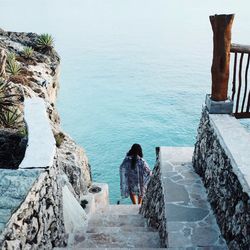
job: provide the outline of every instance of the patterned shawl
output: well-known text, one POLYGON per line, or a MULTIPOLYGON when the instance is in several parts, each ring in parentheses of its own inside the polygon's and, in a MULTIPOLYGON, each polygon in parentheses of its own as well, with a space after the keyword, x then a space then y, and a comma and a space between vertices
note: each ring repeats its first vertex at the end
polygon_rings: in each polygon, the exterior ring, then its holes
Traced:
MULTIPOLYGON (((137 176, 138 180, 138 188, 139 192, 138 195, 143 197, 145 193, 147 186, 148 183, 150 179, 151 171, 148 165, 144 159, 138 156, 136 163, 137 176)), ((129 187, 130 184, 128 180, 129 172, 130 170, 131 172, 131 167, 132 157, 130 156, 126 156, 122 163, 120 167, 120 184, 121 196, 122 198, 126 198, 130 196, 129 187)))

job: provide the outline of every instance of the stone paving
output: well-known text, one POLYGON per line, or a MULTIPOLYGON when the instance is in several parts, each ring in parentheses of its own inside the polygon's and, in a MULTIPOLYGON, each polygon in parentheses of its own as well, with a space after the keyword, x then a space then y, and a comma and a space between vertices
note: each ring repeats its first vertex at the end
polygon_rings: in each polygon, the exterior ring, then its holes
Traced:
POLYGON ((21 204, 26 197, 32 185, 38 176, 40 171, 36 170, 25 171, 23 170, 4 170, 0 170, 0 227, 0 234, 11 216, 17 209, 21 204))
POLYGON ((208 204, 206 191, 199 176, 194 172, 191 161, 192 159, 192 150, 189 148, 176 148, 160 147, 160 157, 163 180, 163 186, 165 191, 166 199, 167 222, 168 238, 169 247, 172 248, 184 247, 190 249, 202 248, 211 249, 227 249, 226 243, 221 234, 214 215, 209 203, 208 204), (179 162, 175 162, 177 158, 179 162))

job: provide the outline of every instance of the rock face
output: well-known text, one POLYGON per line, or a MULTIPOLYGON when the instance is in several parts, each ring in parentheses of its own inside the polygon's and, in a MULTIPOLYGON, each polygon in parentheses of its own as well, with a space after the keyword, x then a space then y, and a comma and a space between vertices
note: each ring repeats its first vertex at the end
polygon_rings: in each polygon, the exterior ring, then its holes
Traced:
POLYGON ((89 163, 88 165, 88 160, 84 150, 77 145, 75 143, 68 135, 65 135, 64 141, 60 146, 57 151, 58 152, 57 157, 58 163, 61 171, 67 175, 69 181, 73 188, 75 197, 79 200, 86 192, 88 187, 91 185, 91 171, 89 163))
MULTIPOLYGON (((0 133, 0 166, 5 169, 0 169, 0 176, 4 176, 0 183, 0 193, 6 194, 5 200, 7 200, 15 194, 19 200, 10 209, 4 202, 0 203, 0 248, 5 249, 50 249, 56 246, 66 246, 67 242, 67 234, 65 230, 63 214, 62 189, 66 181, 69 189, 77 200, 80 201, 82 196, 87 192, 88 188, 91 184, 91 175, 87 157, 83 149, 79 146, 67 135, 60 129, 60 119, 55 106, 56 98, 59 86, 59 72, 60 58, 54 49, 47 51, 42 51, 35 45, 39 35, 32 33, 6 32, 0 29, 0 50, 3 49, 8 53, 15 53, 16 60, 21 69, 20 73, 14 76, 7 72, 5 78, 11 87, 14 94, 18 94, 23 99, 30 97, 40 97, 44 99, 51 127, 56 140, 57 149, 54 159, 54 163, 52 167, 38 170, 27 169, 21 170, 12 170, 11 174, 6 172, 6 168, 17 168, 23 157, 27 141, 12 131, 0 133), (26 46, 32 47, 34 51, 30 59, 25 58, 23 50, 26 46), (20 185, 15 186, 12 181, 16 181, 20 185), (22 188, 22 181, 26 183, 22 188), (14 194, 10 191, 13 190, 14 194)), ((1 200, 4 198, 1 194, 1 200)))
POLYGON ((0 130, 0 168, 7 169, 17 169, 22 160, 24 156, 27 143, 27 137, 25 136, 20 135, 20 134, 17 130, 15 133, 15 131, 4 129, 6 130, 0 130))
POLYGON ((10 53, 14 53, 16 58, 17 63, 21 66, 21 73, 15 76, 9 75, 7 76, 9 81, 14 83, 16 88, 20 91, 20 94, 26 96, 35 95, 44 98, 49 104, 53 106, 55 104, 57 92, 59 87, 59 67, 60 59, 58 55, 54 49, 48 53, 41 53, 36 47, 36 42, 39 36, 34 33, 10 32, 6 32, 0 29, 0 48, 5 50, 7 54, 10 53), (35 48, 31 59, 26 59, 24 55, 23 50, 27 46, 35 48))
POLYGON ((211 121, 212 119, 205 108, 204 108, 198 130, 198 134, 193 159, 193 164, 196 171, 202 178, 208 193, 208 198, 216 216, 222 233, 230 249, 250 249, 250 193, 245 188, 243 189, 240 173, 233 166, 231 154, 219 138, 218 132, 211 121))
POLYGON ((157 161, 153 171, 153 175, 148 185, 147 191, 145 197, 143 198, 143 202, 140 211, 141 214, 148 219, 148 224, 159 231, 159 233, 161 240, 161 246, 163 247, 167 247, 167 232, 165 212, 165 202, 163 189, 162 184, 163 183, 161 179, 162 177, 160 166, 160 162, 158 158, 157 161))

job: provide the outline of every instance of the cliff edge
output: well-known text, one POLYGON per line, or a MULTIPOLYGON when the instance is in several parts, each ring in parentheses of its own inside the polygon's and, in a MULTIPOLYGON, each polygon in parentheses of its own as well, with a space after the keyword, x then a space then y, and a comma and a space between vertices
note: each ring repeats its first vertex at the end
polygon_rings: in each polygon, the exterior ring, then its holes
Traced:
MULTIPOLYGON (((63 191, 66 187, 72 197, 79 203, 91 184, 91 172, 87 156, 83 149, 74 142, 60 127, 60 120, 55 104, 59 86, 60 59, 53 45, 53 39, 48 34, 38 35, 34 33, 8 32, 0 29, 0 107, 1 111, 0 124, 0 174, 1 178, 0 189, 1 196, 0 201, 0 246, 4 249, 29 249, 49 249, 56 246, 65 246, 67 242, 67 232, 65 228, 65 219, 63 213, 63 191), (30 138, 32 129, 25 119, 25 100, 34 98, 42 99, 45 107, 45 116, 49 123, 54 136, 55 148, 52 165, 39 168, 33 167, 29 169, 19 167, 27 156, 27 149, 32 143, 30 138)), ((37 128, 38 132, 40 124, 37 120, 37 128)), ((34 155, 39 155, 39 152, 34 152, 34 155)), ((36 136, 35 140, 40 140, 36 136)))

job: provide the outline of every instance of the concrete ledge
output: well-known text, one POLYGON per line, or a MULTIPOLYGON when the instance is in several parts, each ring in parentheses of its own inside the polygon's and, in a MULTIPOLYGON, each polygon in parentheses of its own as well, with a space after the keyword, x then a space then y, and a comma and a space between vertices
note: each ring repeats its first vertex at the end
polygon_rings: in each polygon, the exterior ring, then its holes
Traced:
POLYGON ((47 115, 46 108, 45 104, 43 99, 37 97, 33 97, 35 98, 26 99, 24 103, 24 114, 28 129, 28 145, 26 150, 24 159, 18 167, 22 169, 37 168, 43 168, 52 167, 56 149, 54 136, 52 132, 49 120, 47 115))
POLYGON ((88 217, 89 217, 96 212, 100 212, 100 213, 108 209, 109 203, 109 193, 108 184, 104 183, 93 183, 90 189, 93 187, 97 187, 101 188, 101 191, 96 193, 91 193, 89 192, 85 195, 81 197, 82 202, 84 200, 86 200, 88 203, 86 205, 85 211, 88 217))
POLYGON ((87 224, 87 218, 86 214, 84 210, 80 205, 74 196, 70 191, 66 184, 62 189, 63 199, 63 214, 65 227, 66 233, 72 233, 78 230, 84 230, 87 224))
POLYGON ((237 119, 231 116, 227 115, 210 115, 210 119, 217 134, 220 142, 226 153, 230 159, 235 173, 238 177, 238 179, 242 186, 244 192, 250 194, 250 134, 240 123, 237 119))

